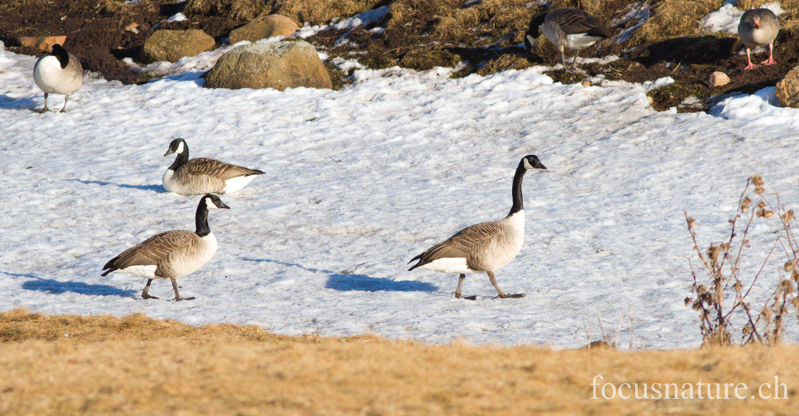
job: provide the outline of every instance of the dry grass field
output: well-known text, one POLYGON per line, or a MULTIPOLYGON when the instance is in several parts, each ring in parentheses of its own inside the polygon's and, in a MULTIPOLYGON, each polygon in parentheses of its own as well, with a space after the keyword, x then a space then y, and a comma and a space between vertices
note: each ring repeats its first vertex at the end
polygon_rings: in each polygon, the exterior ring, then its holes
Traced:
POLYGON ((434 415, 587 414, 596 415, 713 414, 736 415, 787 415, 796 413, 796 395, 799 384, 799 346, 718 348, 682 351, 618 351, 606 348, 556 351, 535 346, 499 347, 461 344, 429 345, 405 341, 392 341, 373 336, 328 338, 310 335, 298 337, 272 335, 254 326, 215 325, 196 327, 134 315, 122 318, 109 317, 47 316, 16 310, 0 314, 0 415, 122 414, 127 415, 434 415), (646 384, 648 398, 635 399, 635 385, 641 398, 646 384))

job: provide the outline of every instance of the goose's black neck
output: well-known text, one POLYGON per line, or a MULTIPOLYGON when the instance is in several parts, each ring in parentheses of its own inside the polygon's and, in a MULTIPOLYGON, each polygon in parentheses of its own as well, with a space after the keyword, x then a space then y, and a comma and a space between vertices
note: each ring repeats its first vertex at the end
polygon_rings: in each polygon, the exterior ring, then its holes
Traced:
POLYGON ((540 27, 545 21, 547 13, 546 12, 542 12, 533 16, 529 24, 527 34, 537 39, 540 35, 540 27))
POLYGON ((181 166, 186 163, 189 159, 189 150, 186 144, 184 142, 183 147, 183 152, 178 153, 174 161, 170 166, 169 169, 176 170, 181 166))
POLYGON ((196 234, 201 237, 208 235, 211 231, 207 220, 208 216, 207 199, 203 198, 199 204, 197 208, 195 217, 196 229, 196 234))
POLYGON ((51 49, 51 54, 55 56, 59 61, 61 69, 65 69, 68 65, 69 61, 69 56, 67 52, 61 45, 55 44, 51 49))
POLYGON ((524 164, 524 161, 522 161, 517 168, 513 181, 512 190, 512 194, 513 204, 508 216, 510 216, 524 209, 523 204, 522 184, 524 175, 525 175, 526 171, 524 164))

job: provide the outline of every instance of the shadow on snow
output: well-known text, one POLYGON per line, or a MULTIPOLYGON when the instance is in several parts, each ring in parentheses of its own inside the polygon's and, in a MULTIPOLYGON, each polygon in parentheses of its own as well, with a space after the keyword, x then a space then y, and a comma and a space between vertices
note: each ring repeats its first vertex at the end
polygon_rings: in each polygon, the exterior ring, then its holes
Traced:
POLYGON ((27 277, 33 279, 24 282, 21 287, 26 290, 45 292, 51 294, 59 294, 69 292, 87 295, 98 296, 108 296, 135 297, 138 291, 134 290, 123 290, 110 285, 89 284, 81 282, 67 281, 60 281, 49 279, 43 279, 31 274, 20 274, 5 272, 0 272, 7 275, 19 277, 27 277))
POLYGON ((397 281, 386 278, 374 278, 366 275, 343 273, 339 273, 328 270, 324 270, 306 267, 296 263, 283 262, 269 259, 262 259, 244 258, 245 261, 264 262, 273 263, 293 267, 297 267, 315 273, 324 273, 330 275, 325 285, 326 288, 340 291, 380 291, 411 292, 415 291, 424 292, 434 292, 438 290, 436 286, 430 283, 415 281, 397 281))
POLYGON ((167 193, 167 192, 162 185, 135 185, 119 184, 110 182, 100 181, 83 180, 77 179, 67 179, 70 181, 76 181, 85 184, 94 184, 102 186, 112 185, 124 188, 136 189, 148 191, 153 191, 157 193, 167 193))

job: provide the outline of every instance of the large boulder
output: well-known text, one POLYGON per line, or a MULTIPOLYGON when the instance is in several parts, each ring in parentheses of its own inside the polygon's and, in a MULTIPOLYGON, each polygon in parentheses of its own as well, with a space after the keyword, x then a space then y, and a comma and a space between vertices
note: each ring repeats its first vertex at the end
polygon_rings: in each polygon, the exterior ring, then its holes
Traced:
POLYGON ((297 41, 284 41, 273 43, 259 43, 239 46, 229 51, 219 59, 212 69, 207 73, 205 86, 211 88, 228 88, 232 89, 245 88, 273 88, 282 91, 287 88, 302 87, 331 89, 332 85, 329 75, 313 46, 303 40, 297 41))
POLYGON ((294 34, 299 28, 298 24, 289 18, 281 15, 269 15, 264 17, 255 19, 245 25, 230 32, 229 39, 230 44, 234 44, 244 40, 255 42, 261 39, 277 36, 288 36, 294 34))
POLYGON ((142 62, 149 63, 162 61, 177 62, 181 57, 191 56, 195 56, 212 48, 215 44, 215 39, 199 29, 190 29, 188 30, 160 30, 153 33, 146 41, 143 47, 140 58, 142 62))
POLYGON ((779 102, 782 107, 788 107, 799 108, 799 69, 793 69, 786 74, 783 79, 776 84, 775 94, 779 102))

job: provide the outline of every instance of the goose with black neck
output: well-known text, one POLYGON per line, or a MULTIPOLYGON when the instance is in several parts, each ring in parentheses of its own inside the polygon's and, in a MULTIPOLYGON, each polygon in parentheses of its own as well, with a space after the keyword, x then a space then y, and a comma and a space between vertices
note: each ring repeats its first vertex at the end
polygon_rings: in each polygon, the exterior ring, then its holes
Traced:
POLYGON ((173 140, 164 156, 176 154, 176 158, 163 175, 162 180, 163 186, 167 191, 185 195, 194 195, 212 193, 221 195, 226 193, 238 191, 248 184, 258 175, 265 174, 262 171, 226 163, 210 158, 201 158, 189 159, 189 149, 185 139, 179 138, 173 140))
MULTIPOLYGON (((520 298, 525 294, 505 294, 496 283, 494 273, 509 263, 521 250, 524 240, 524 212, 522 188, 523 178, 526 172, 532 169, 547 170, 536 155, 529 155, 522 158, 515 172, 512 188, 512 208, 506 217, 496 221, 479 223, 463 229, 448 239, 416 256, 408 263, 419 260, 408 271, 418 268, 447 273, 459 273, 459 279, 455 297, 462 298, 461 290, 466 274, 477 273, 486 273, 497 292, 499 298, 520 298)), ((476 300, 475 295, 464 299, 476 300)))
POLYGON ((176 279, 191 274, 209 261, 217 251, 217 241, 210 229, 208 222, 208 210, 213 209, 230 209, 215 195, 207 194, 200 199, 195 215, 195 232, 180 230, 173 230, 158 234, 133 247, 126 250, 109 261, 104 266, 102 276, 117 272, 130 274, 148 279, 142 293, 142 299, 159 299, 148 293, 150 285, 154 279, 169 279, 172 284, 176 301, 195 299, 193 298, 182 298, 179 293, 176 279))

